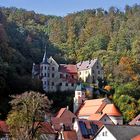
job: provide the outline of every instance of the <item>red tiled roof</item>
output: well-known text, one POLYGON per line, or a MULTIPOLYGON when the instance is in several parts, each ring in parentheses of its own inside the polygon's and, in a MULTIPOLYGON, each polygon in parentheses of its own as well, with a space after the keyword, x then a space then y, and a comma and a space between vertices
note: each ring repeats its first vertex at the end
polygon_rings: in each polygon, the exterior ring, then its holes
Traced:
POLYGON ((96 99, 90 100, 86 100, 79 110, 77 114, 80 116, 86 115, 87 116, 88 116, 97 112, 97 111, 103 103, 103 102, 105 98, 101 98, 103 99, 96 99))
POLYGON ((55 134, 56 133, 53 129, 50 123, 46 122, 41 122, 40 127, 39 129, 41 133, 48 134, 55 134))
POLYGON ((134 140, 140 140, 140 135, 138 135, 133 138, 131 139, 134 140))
POLYGON ((95 120, 100 121, 103 116, 107 114, 93 114, 89 116, 88 120, 95 120))
POLYGON ((63 132, 64 138, 64 140, 78 140, 78 138, 76 133, 77 132, 73 130, 71 131, 65 131, 63 132))
POLYGON ((76 117, 71 111, 66 109, 67 108, 61 108, 59 112, 57 113, 56 117, 51 118, 52 125, 54 126, 55 130, 60 130, 62 126, 61 127, 62 122, 64 124, 66 128, 71 128, 72 126, 73 121, 72 123, 74 117, 75 119, 76 117))
POLYGON ((64 64, 60 64, 59 71, 60 69, 60 72, 73 74, 77 74, 77 69, 76 65, 69 64, 69 65, 64 64))
POLYGON ((96 99, 90 100, 86 100, 82 106, 80 108, 77 113, 79 117, 80 116, 87 116, 87 117, 93 114, 101 113, 113 116, 121 116, 121 114, 117 108, 116 108, 114 104, 106 103, 105 98, 101 98, 103 99, 96 99))
POLYGON ((61 116, 64 112, 66 109, 67 108, 61 108, 57 114, 56 118, 57 116, 57 118, 61 117, 61 116))
POLYGON ((5 121, 0 121, 0 133, 9 133, 8 126, 5 121))
POLYGON ((116 108, 114 104, 107 104, 102 111, 102 112, 108 114, 106 115, 117 116, 121 116, 121 114, 117 108, 116 108))

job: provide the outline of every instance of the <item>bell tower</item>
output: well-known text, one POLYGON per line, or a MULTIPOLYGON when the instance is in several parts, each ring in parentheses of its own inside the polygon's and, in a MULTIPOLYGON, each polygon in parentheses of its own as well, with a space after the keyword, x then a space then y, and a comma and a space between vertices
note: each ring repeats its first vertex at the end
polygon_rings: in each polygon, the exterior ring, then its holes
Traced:
POLYGON ((84 86, 80 83, 79 85, 78 83, 75 91, 74 103, 73 105, 74 109, 73 107, 73 112, 76 113, 76 112, 84 101, 85 101, 85 92, 86 90, 84 86))

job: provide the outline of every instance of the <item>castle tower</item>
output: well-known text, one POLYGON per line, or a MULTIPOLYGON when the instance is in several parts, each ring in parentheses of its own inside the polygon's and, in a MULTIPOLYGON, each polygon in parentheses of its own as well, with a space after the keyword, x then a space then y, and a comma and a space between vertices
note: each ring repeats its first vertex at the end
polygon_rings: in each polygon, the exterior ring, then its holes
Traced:
POLYGON ((49 65, 47 55, 46 48, 45 46, 45 51, 42 62, 41 61, 40 68, 40 75, 42 82, 43 86, 43 90, 45 90, 47 92, 49 90, 48 87, 48 77, 49 65))
POLYGON ((77 85, 75 92, 75 94, 73 106, 74 108, 73 107, 73 112, 76 113, 76 112, 84 101, 85 101, 85 88, 81 83, 77 85))

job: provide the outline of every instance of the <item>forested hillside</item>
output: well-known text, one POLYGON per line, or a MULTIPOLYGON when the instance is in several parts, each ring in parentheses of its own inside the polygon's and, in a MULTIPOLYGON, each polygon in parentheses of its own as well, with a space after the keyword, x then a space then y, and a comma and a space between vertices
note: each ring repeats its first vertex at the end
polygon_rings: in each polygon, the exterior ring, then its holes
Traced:
POLYGON ((53 55, 55 59, 59 62, 75 63, 79 61, 95 58, 99 58, 103 65, 106 79, 109 85, 110 85, 116 90, 112 98, 116 104, 123 113, 125 120, 127 121, 133 118, 140 110, 140 34, 140 5, 136 5, 132 7, 128 6, 125 7, 125 11, 123 12, 113 6, 107 11, 100 8, 98 9, 86 10, 79 12, 70 14, 64 17, 48 16, 40 14, 37 14, 33 11, 27 11, 22 9, 12 8, 0 8, 0 92, 2 96, 22 92, 29 89, 36 90, 41 90, 40 84, 39 80, 31 81, 31 70, 33 62, 40 63, 44 50, 44 46, 47 46, 48 55, 53 55))

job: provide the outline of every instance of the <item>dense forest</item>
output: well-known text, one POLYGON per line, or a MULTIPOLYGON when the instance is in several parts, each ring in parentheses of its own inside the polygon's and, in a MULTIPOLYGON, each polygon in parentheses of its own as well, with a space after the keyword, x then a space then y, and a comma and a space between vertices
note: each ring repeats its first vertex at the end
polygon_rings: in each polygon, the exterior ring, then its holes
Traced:
POLYGON ((64 17, 48 16, 42 14, 38 14, 33 11, 27 11, 23 9, 0 7, 0 113, 6 114, 9 106, 7 106, 8 99, 8 95, 19 93, 29 90, 41 91, 41 84, 39 80, 32 80, 31 76, 32 62, 38 63, 41 61, 44 51, 45 46, 47 46, 47 50, 48 56, 52 55, 58 62, 65 63, 74 63, 88 59, 99 58, 104 67, 104 75, 108 84, 111 85, 115 92, 111 97, 122 113, 126 122, 130 120, 138 114, 140 113, 140 41, 140 5, 135 5, 131 7, 127 5, 124 12, 114 7, 112 7, 107 11, 101 8, 89 10, 86 10, 70 14, 64 17))

